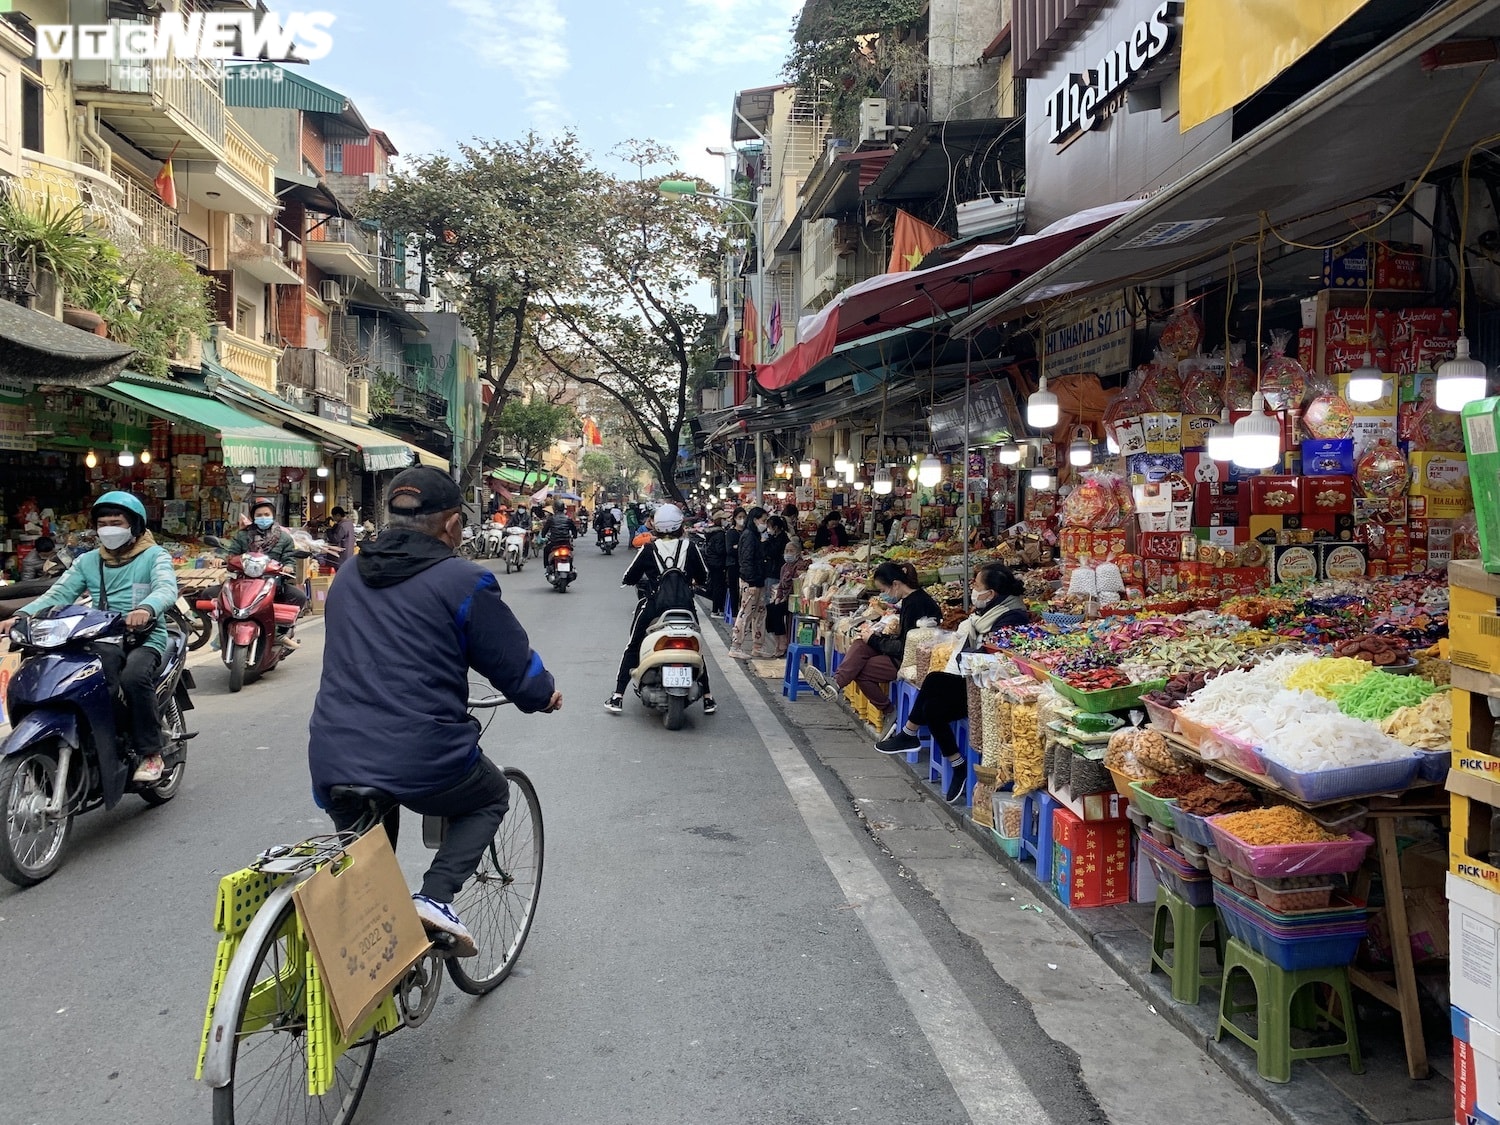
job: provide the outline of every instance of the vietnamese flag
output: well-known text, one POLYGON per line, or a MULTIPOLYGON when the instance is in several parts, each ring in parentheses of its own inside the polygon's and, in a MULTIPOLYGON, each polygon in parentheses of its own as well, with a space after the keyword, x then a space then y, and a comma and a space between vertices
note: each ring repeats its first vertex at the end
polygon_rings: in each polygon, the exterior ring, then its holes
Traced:
POLYGON ((584 436, 586 444, 597 446, 602 445, 602 434, 596 422, 592 418, 584 419, 583 428, 584 436))
POLYGON ((753 370, 760 363, 760 333, 757 310, 752 300, 747 297, 744 303, 740 352, 740 368, 747 371, 753 370))
POLYGON ((887 273, 914 271, 927 254, 950 241, 949 236, 940 230, 917 219, 903 210, 898 209, 892 243, 892 250, 887 273))
POLYGON ((178 206, 173 167, 172 161, 178 148, 179 142, 173 148, 164 162, 154 181, 154 190, 161 202, 168 208, 175 210, 178 206))

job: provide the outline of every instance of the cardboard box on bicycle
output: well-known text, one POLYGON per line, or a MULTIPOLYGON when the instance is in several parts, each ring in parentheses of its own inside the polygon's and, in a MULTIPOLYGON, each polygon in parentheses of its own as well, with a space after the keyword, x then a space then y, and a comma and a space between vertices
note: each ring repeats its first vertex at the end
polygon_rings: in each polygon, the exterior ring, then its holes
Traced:
POLYGON ((339 1031, 345 1036, 360 1026, 411 965, 429 948, 430 942, 410 898, 410 892, 384 829, 378 826, 352 843, 339 860, 323 867, 297 888, 294 898, 300 920, 317 963, 339 1031))

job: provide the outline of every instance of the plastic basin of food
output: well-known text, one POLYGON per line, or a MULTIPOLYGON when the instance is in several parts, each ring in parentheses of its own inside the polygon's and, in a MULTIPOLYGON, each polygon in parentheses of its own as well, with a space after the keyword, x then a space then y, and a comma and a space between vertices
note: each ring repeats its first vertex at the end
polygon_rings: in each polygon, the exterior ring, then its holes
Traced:
POLYGON ((1173 715, 1179 737, 1195 748, 1200 746, 1204 738, 1214 734, 1212 728, 1194 721, 1184 716, 1180 710, 1174 710, 1173 715))
POLYGON ((1195 870, 1177 854, 1149 839, 1143 839, 1141 846, 1160 883, 1192 905, 1197 906, 1211 905, 1213 901, 1213 882, 1210 877, 1195 870))
POLYGON ((1174 841, 1176 849, 1194 869, 1204 872, 1208 871, 1207 849, 1189 840, 1181 832, 1174 832, 1174 841))
POLYGON ((1170 829, 1153 820, 1149 829, 1151 838, 1166 847, 1172 847, 1174 840, 1174 836, 1170 829))
POLYGON ((1171 734, 1177 732, 1176 713, 1174 709, 1150 699, 1144 698, 1141 701, 1145 707, 1150 718, 1151 725, 1165 733, 1171 734))
POLYGON ((1292 932, 1283 931, 1243 912, 1220 897, 1217 901, 1220 915, 1230 935, 1283 969, 1287 971, 1347 965, 1352 962, 1367 934, 1367 923, 1363 920, 1292 932))
POLYGON ((1198 745, 1198 752, 1206 761, 1222 760, 1245 772, 1263 777, 1268 771, 1266 763, 1257 749, 1249 743, 1214 730, 1202 738, 1198 745))
POLYGON ((1132 794, 1132 800, 1156 823, 1170 830, 1174 827, 1174 815, 1177 803, 1175 798, 1164 799, 1153 796, 1150 790, 1152 782, 1132 781, 1129 787, 1132 794))
POLYGON ((1249 844, 1220 827, 1221 816, 1208 819, 1216 847, 1229 865, 1254 877, 1343 874, 1357 870, 1374 840, 1362 832, 1352 832, 1348 841, 1259 845, 1249 844))
POLYGON ((1262 880, 1255 880, 1256 893, 1254 897, 1271 911, 1279 913, 1320 909, 1329 906, 1336 888, 1332 882, 1295 888, 1279 889, 1262 880))
POLYGON ((1452 764, 1453 751, 1449 750, 1417 750, 1416 754, 1419 764, 1417 776, 1418 781, 1432 783, 1440 783, 1445 780, 1452 764))
POLYGON ((1174 821, 1174 830, 1181 834, 1185 839, 1203 848, 1214 847, 1214 838, 1206 817, 1187 812, 1177 805, 1173 809, 1174 821))
POLYGON ((1081 710, 1093 713, 1101 713, 1121 710, 1137 705, 1143 694, 1164 688, 1167 682, 1164 678, 1136 684, 1129 684, 1114 688, 1096 691, 1085 691, 1077 689, 1060 677, 1050 676, 1050 682, 1057 691, 1081 710))
POLYGON ((1410 788, 1416 779, 1421 763, 1414 753, 1413 757, 1319 771, 1299 772, 1283 765, 1271 758, 1265 758, 1268 775, 1283 789, 1304 801, 1319 803, 1375 794, 1400 792, 1410 788))

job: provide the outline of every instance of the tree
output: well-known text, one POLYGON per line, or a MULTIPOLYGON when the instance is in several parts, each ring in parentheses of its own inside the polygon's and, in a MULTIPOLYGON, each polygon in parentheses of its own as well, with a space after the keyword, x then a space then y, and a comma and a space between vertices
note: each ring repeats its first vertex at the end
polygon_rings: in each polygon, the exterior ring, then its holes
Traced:
POLYGON ((521 488, 525 491, 530 479, 530 467, 533 462, 540 464, 540 457, 561 438, 576 429, 579 420, 570 408, 556 404, 541 396, 536 396, 527 401, 511 398, 500 412, 496 428, 497 435, 506 439, 514 446, 523 458, 524 470, 521 488))
POLYGON ((620 475, 615 458, 606 453, 598 451, 589 451, 584 454, 580 461, 580 472, 584 480, 593 485, 597 491, 606 489, 608 485, 620 475))
POLYGON ((693 410, 692 397, 713 359, 712 318, 691 302, 691 290, 696 281, 713 279, 724 250, 713 201, 688 197, 664 198, 657 185, 664 179, 683 178, 668 169, 676 157, 670 150, 649 141, 627 142, 617 154, 639 171, 634 180, 600 174, 591 220, 582 235, 578 282, 569 295, 547 294, 547 320, 538 324, 535 340, 539 352, 556 370, 577 383, 599 389, 617 404, 629 425, 627 441, 652 467, 664 489, 676 500, 684 499, 674 477, 684 428, 693 410), (653 166, 665 170, 647 176, 653 166))
POLYGON ((491 390, 479 441, 460 481, 466 493, 481 473, 484 455, 500 431, 500 421, 512 395, 506 384, 522 358, 538 301, 548 303, 577 285, 581 235, 587 225, 597 176, 571 132, 551 140, 530 132, 517 142, 479 141, 459 147, 459 159, 442 156, 419 158, 406 170, 393 175, 389 190, 371 195, 365 205, 366 215, 405 237, 423 265, 424 281, 433 278, 457 300, 466 322, 479 340, 481 377, 491 390))

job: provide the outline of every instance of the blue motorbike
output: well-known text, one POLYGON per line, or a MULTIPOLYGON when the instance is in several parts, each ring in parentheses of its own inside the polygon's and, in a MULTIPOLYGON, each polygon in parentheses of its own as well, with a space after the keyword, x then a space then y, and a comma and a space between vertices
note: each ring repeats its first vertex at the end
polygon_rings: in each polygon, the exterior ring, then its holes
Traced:
POLYGON ((118 737, 122 704, 108 682, 97 650, 104 645, 126 645, 130 634, 120 613, 76 605, 55 608, 18 621, 9 638, 24 658, 10 681, 6 704, 13 731, 0 747, 0 873, 18 886, 31 886, 51 876, 62 862, 75 816, 100 807, 113 808, 126 793, 137 793, 148 805, 160 806, 177 795, 185 771, 187 734, 183 713, 193 707, 187 691, 196 685, 185 667, 188 642, 180 628, 169 623, 167 648, 154 689, 167 745, 161 779, 141 784, 130 780, 138 759, 118 737))

